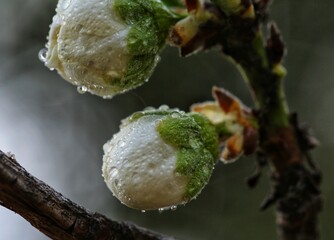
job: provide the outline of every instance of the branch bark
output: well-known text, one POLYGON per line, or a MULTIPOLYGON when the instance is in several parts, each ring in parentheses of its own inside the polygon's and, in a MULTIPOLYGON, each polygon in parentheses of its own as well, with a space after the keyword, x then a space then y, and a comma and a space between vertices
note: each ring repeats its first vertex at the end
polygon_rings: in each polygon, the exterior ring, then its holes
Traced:
POLYGON ((65 240, 94 239, 98 240, 105 239, 122 240, 126 239, 141 240, 171 240, 175 238, 165 236, 137 226, 127 222, 119 222, 111 220, 100 214, 90 212, 66 198, 44 183, 27 172, 14 158, 6 155, 0 150, 0 205, 1 205, 17 213, 27 220, 35 227, 49 237, 56 240, 65 240))
POLYGON ((269 162, 271 167, 271 174, 272 192, 262 204, 260 209, 265 209, 271 205, 276 204, 278 236, 282 240, 316 240, 320 239, 318 227, 318 215, 322 208, 322 199, 320 189, 320 172, 310 158, 309 150, 315 147, 314 140, 299 124, 296 115, 289 112, 287 101, 284 95, 283 82, 285 75, 285 68, 281 65, 286 49, 280 33, 275 24, 270 24, 268 40, 264 41, 262 29, 268 15, 268 0, 259 0, 257 1, 244 1, 246 12, 254 8, 255 18, 246 18, 242 16, 235 16, 228 21, 229 25, 225 25, 223 30, 216 36, 216 40, 222 47, 224 53, 233 59, 241 72, 252 93, 256 107, 255 114, 258 120, 260 136, 259 149, 269 162))
MULTIPOLYGON (((241 73, 253 96, 256 108, 253 112, 257 120, 259 133, 258 154, 262 157, 258 161, 258 169, 263 166, 263 157, 270 165, 272 191, 262 204, 261 209, 263 210, 272 205, 276 205, 278 235, 281 240, 320 240, 317 217, 322 208, 322 199, 320 189, 320 171, 310 158, 309 150, 315 147, 314 140, 308 133, 308 131, 299 125, 296 114, 289 112, 287 101, 284 94, 283 82, 286 72, 282 64, 286 49, 277 25, 270 23, 267 37, 263 28, 267 25, 270 0, 248 0, 236 1, 214 0, 203 5, 203 9, 211 18, 206 22, 200 24, 197 35, 183 45, 175 41, 181 48, 181 54, 188 54, 200 49, 207 49, 217 45, 221 47, 223 53, 230 58, 241 73)), ((260 175, 260 170, 248 181, 251 186, 255 185, 260 175)), ((173 31, 172 40, 178 40, 177 31, 173 31)))

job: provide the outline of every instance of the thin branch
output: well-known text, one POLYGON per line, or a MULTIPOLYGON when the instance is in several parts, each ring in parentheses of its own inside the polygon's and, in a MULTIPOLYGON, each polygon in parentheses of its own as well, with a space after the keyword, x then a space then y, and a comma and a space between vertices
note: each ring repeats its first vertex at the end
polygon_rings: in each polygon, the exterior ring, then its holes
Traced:
POLYGON ((105 239, 122 240, 126 239, 141 240, 165 240, 174 238, 161 235, 137 226, 127 222, 119 222, 111 220, 101 214, 93 213, 74 203, 60 194, 50 187, 27 172, 14 158, 6 155, 0 150, 0 205, 1 205, 17 213, 27 220, 35 227, 49 237, 56 240, 62 240, 67 239, 72 240, 87 239, 105 239))

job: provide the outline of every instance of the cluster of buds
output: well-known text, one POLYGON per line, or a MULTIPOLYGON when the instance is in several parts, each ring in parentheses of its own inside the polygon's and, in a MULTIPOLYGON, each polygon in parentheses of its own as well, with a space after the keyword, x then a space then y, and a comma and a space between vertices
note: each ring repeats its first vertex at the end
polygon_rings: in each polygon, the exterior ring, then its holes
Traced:
MULTIPOLYGON (((205 47, 207 39, 211 38, 215 32, 214 28, 222 25, 220 14, 228 16, 238 14, 245 18, 254 17, 254 8, 250 1, 235 0, 231 1, 223 0, 208 1, 202 0, 186 0, 184 6, 177 0, 59 0, 48 38, 47 48, 42 58, 46 66, 57 71, 64 79, 77 86, 80 92, 87 92, 108 98, 141 85, 150 77, 159 59, 158 55, 168 38, 170 43, 180 47, 182 55, 187 55, 205 47)), ((179 204, 184 204, 196 197, 208 182, 216 162, 219 158, 224 162, 232 162, 242 155, 253 153, 258 145, 258 131, 252 112, 235 97, 221 88, 213 88, 214 101, 192 105, 190 114, 163 106, 158 109, 151 108, 134 114, 122 121, 119 133, 115 134, 112 139, 105 144, 102 171, 106 184, 116 197, 124 204, 135 209, 147 210, 171 208, 179 204)))

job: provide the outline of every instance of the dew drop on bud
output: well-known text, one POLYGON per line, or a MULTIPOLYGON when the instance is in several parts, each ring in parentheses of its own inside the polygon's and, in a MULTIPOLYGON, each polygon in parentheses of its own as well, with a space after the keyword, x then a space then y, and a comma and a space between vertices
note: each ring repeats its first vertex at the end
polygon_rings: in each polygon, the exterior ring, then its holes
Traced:
POLYGON ((73 0, 66 0, 62 1, 62 2, 61 6, 63 10, 66 10, 70 5, 72 1, 73 0))
POLYGON ((146 111, 151 111, 155 110, 155 108, 150 106, 149 106, 144 109, 144 113, 146 111))
POLYGON ((8 157, 13 160, 15 160, 15 154, 11 153, 12 152, 7 152, 6 156, 7 154, 7 158, 8 157))
POLYGON ((158 109, 161 111, 166 111, 170 108, 166 105, 161 105, 158 109))
POLYGON ((126 146, 126 142, 122 141, 121 141, 119 146, 122 148, 122 147, 126 146))
POLYGON ((47 50, 48 49, 44 48, 40 50, 38 54, 38 57, 41 62, 45 63, 46 61, 47 50))
POLYGON ((159 213, 162 213, 164 210, 164 208, 160 208, 158 209, 159 213))
POLYGON ((82 85, 83 86, 79 86, 78 85, 77 90, 79 94, 83 94, 87 92, 88 90, 88 88, 87 87, 82 85))
POLYGON ((158 54, 155 58, 155 62, 157 63, 160 62, 161 58, 158 54))
POLYGON ((145 210, 141 210, 142 213, 145 213, 147 211, 145 210))
POLYGON ((119 172, 117 168, 113 167, 114 168, 111 168, 110 172, 110 176, 112 179, 117 177, 119 172))
POLYGON ((174 211, 177 209, 177 206, 173 205, 175 206, 171 206, 170 208, 173 212, 174 211))
POLYGON ((172 113, 171 116, 172 118, 176 118, 180 117, 181 114, 176 112, 172 113))

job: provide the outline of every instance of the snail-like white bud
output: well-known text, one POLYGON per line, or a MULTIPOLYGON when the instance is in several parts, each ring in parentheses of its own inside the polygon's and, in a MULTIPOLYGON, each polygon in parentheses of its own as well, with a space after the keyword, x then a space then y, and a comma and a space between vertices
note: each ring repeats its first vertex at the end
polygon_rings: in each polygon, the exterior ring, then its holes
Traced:
POLYGON ((106 184, 116 197, 124 204, 135 209, 148 210, 167 208, 186 203, 197 196, 209 180, 214 165, 218 156, 218 137, 214 127, 203 115, 195 113, 185 113, 176 109, 163 109, 159 108, 136 113, 123 121, 119 132, 109 141, 104 146, 104 153, 102 171, 106 184))
POLYGON ((48 38, 47 51, 44 57, 45 65, 51 69, 56 69, 64 79, 86 91, 107 98, 134 88, 144 83, 151 75, 159 59, 158 54, 164 45, 170 27, 176 21, 175 17, 160 0, 59 0, 54 18, 50 28, 50 32, 48 38))

